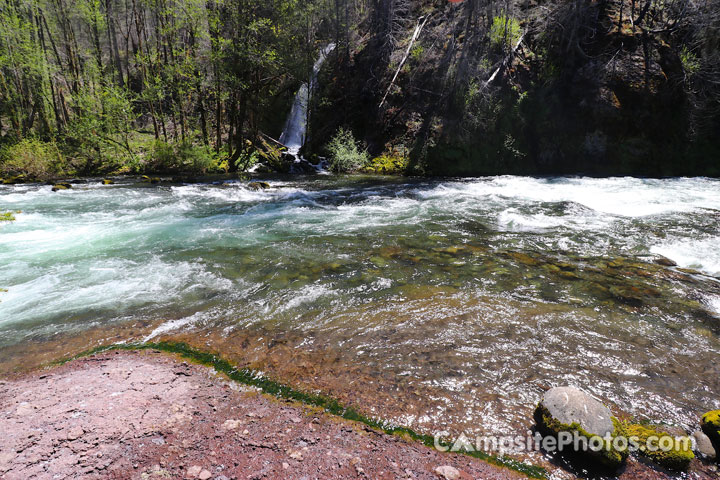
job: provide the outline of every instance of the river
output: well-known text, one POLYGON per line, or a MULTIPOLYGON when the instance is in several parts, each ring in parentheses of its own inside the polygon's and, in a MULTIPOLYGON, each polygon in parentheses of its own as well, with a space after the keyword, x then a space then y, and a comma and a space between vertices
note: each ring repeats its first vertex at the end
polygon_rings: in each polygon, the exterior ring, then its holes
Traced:
POLYGON ((272 188, 254 191, 245 180, 210 184, 150 185, 127 179, 107 187, 91 181, 54 194, 47 185, 0 186, 0 211, 20 211, 16 221, 0 223, 0 289, 0 349, 0 369, 5 372, 110 341, 178 339, 211 350, 300 388, 320 390, 373 415, 427 432, 512 433, 526 430, 540 393, 552 385, 574 384, 635 417, 692 428, 701 413, 720 406, 720 181, 710 179, 562 178, 494 177, 461 180, 319 176, 267 178, 272 188), (655 264, 660 255, 675 261, 677 268, 655 264))

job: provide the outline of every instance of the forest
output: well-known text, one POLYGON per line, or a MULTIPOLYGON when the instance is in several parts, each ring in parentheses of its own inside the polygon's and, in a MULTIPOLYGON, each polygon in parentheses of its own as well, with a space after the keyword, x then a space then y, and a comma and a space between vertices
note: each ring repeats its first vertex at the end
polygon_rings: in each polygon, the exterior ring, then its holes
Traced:
POLYGON ((282 147, 277 142, 299 85, 307 81, 320 48, 332 42, 337 45, 322 71, 318 88, 311 100, 308 141, 301 152, 308 158, 330 156, 338 170, 429 175, 524 174, 560 174, 719 175, 720 140, 720 3, 716 0, 467 0, 460 2, 433 0, 3 0, 0 9, 0 176, 41 180, 70 175, 131 174, 155 172, 223 173, 244 171, 259 161, 283 171, 282 147), (342 161, 349 151, 359 161, 342 161))

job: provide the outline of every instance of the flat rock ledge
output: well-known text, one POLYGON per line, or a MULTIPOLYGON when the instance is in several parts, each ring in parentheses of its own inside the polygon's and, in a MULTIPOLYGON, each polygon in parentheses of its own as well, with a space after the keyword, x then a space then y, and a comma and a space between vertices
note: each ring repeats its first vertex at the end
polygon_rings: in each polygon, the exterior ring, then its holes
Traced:
POLYGON ((7 479, 190 479, 217 480, 265 478, 279 479, 318 478, 515 479, 524 475, 462 455, 445 454, 415 443, 376 432, 362 425, 346 421, 306 406, 280 401, 221 378, 208 368, 185 363, 170 356, 154 352, 112 352, 77 360, 60 367, 0 382, 0 478, 7 479))

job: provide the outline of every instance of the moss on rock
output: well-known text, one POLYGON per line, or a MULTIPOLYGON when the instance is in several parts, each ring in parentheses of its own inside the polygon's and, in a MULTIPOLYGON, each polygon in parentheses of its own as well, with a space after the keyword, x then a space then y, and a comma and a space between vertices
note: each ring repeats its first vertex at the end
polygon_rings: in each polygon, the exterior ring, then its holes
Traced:
MULTIPOLYGON (((620 450, 614 448, 612 442, 603 439, 603 446, 598 452, 588 448, 583 451, 571 452, 577 455, 587 455, 582 457, 591 466, 614 471, 620 468, 628 456, 628 449, 620 450)), ((594 438, 602 438, 583 429, 581 425, 576 422, 569 424, 565 424, 553 418, 551 414, 542 404, 538 404, 536 409, 534 415, 539 431, 545 435, 557 437, 562 432, 567 432, 571 433, 575 432, 589 442, 594 438)), ((610 440, 617 435, 617 427, 610 440)), ((613 422, 617 425, 617 421, 613 418, 613 422)))
POLYGON ((702 429, 705 433, 711 440, 716 446, 720 446, 720 410, 716 410, 705 413, 702 417, 701 423, 702 429))
POLYGON ((58 183, 54 185, 53 184, 52 191, 54 192, 71 189, 72 185, 68 183, 58 183))
POLYGON ((258 181, 254 182, 252 182, 248 184, 248 188, 255 191, 264 190, 270 188, 270 184, 266 182, 258 181))
POLYGON ((660 466, 670 470, 679 471, 686 471, 695 456, 692 449, 692 440, 688 437, 676 437, 666 432, 656 429, 651 426, 629 423, 619 424, 619 432, 626 437, 637 443, 638 447, 638 452, 660 466))

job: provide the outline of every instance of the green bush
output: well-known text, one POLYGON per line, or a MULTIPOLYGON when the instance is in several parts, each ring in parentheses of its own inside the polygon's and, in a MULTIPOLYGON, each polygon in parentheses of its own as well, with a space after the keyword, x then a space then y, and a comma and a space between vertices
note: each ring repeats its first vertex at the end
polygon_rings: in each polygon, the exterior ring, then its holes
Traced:
POLYGON ((401 175, 407 170, 408 164, 408 159, 394 152, 384 154, 379 157, 374 158, 361 170, 366 173, 372 173, 386 175, 401 175))
POLYGON ((64 174, 67 167, 66 161, 55 143, 30 138, 11 145, 4 146, 0 151, 0 176, 25 175, 28 179, 43 180, 64 174))
POLYGON ((338 172, 353 172, 358 170, 367 164, 369 160, 369 156, 367 152, 354 137, 351 131, 340 128, 327 146, 330 156, 330 166, 333 171, 338 172))
POLYGON ((504 14, 494 17, 489 35, 491 44, 496 47, 503 49, 511 48, 521 39, 521 29, 518 20, 515 19, 504 14))
POLYGON ((156 140, 153 145, 150 161, 148 165, 149 169, 154 171, 173 172, 196 172, 205 173, 219 165, 219 159, 216 153, 208 146, 201 144, 196 144, 189 140, 186 140, 175 143, 171 143, 160 140, 156 140))

